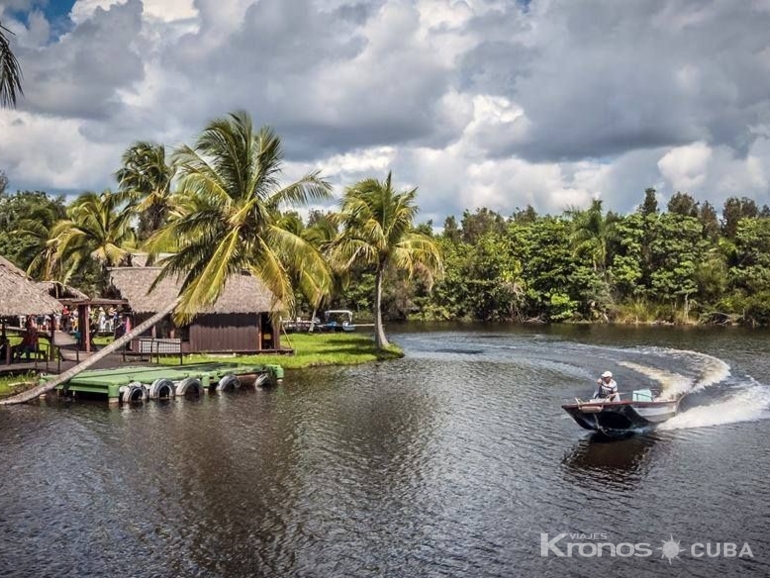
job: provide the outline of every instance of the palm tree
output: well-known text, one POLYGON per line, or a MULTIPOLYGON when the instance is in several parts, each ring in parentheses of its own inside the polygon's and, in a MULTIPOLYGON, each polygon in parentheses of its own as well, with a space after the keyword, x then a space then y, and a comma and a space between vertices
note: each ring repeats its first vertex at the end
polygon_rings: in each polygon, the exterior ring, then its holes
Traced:
POLYGON ((140 240, 145 240, 164 223, 170 211, 171 185, 174 175, 174 167, 169 165, 166 161, 165 146, 144 141, 138 141, 126 150, 122 157, 122 168, 116 172, 121 197, 130 202, 139 216, 138 236, 140 240))
POLYGON ((336 262, 343 263, 346 269, 356 262, 374 267, 376 276, 374 313, 375 319, 375 340, 377 348, 383 348, 389 345, 384 332, 381 311, 383 276, 389 265, 411 277, 419 264, 432 271, 441 271, 441 256, 437 246, 430 237, 414 231, 413 221, 418 209, 414 202, 417 188, 397 194, 393 189, 391 172, 383 182, 371 178, 360 181, 345 190, 340 217, 342 229, 331 249, 336 262))
POLYGON ((52 229, 50 242, 56 245, 56 257, 63 263, 68 264, 68 270, 62 281, 66 282, 70 275, 84 268, 90 261, 96 261, 104 267, 113 267, 119 265, 129 254, 128 248, 134 243, 135 238, 131 223, 132 214, 127 207, 123 207, 119 196, 107 190, 100 194, 89 192, 82 195, 71 204, 67 211, 68 218, 58 222, 52 229))
POLYGON ((52 231, 56 223, 66 216, 61 205, 49 204, 41 207, 37 207, 17 223, 13 233, 33 242, 26 246, 21 253, 21 262, 28 263, 27 274, 36 279, 48 281, 56 279, 64 273, 60 270, 61 263, 57 257, 56 244, 52 239, 52 231))
POLYGON ((11 49, 9 40, 7 35, 14 34, 0 23, 0 108, 15 107, 17 99, 17 94, 23 94, 21 83, 22 75, 21 67, 17 59, 11 49))
POLYGON ((604 216, 602 210, 602 200, 595 199, 587 210, 571 210, 566 213, 572 217, 573 227, 571 238, 576 255, 588 255, 592 262, 594 271, 604 271, 606 266, 608 253, 608 242, 611 235, 611 225, 604 216))
POLYGON ((173 156, 179 174, 178 189, 172 200, 174 206, 169 222, 150 239, 148 246, 152 252, 174 239, 178 246, 178 252, 161 260, 164 268, 155 283, 167 276, 181 275, 183 279, 179 305, 174 313, 175 323, 188 323, 202 308, 215 302, 231 276, 248 272, 263 281, 272 292, 276 303, 285 309, 292 309, 293 291, 289 271, 299 271, 300 289, 306 294, 325 293, 330 281, 328 266, 319 251, 298 235, 281 226, 280 208, 284 206, 300 206, 312 200, 329 198, 330 186, 315 171, 286 186, 279 186, 283 155, 280 139, 271 129, 264 127, 255 133, 249 114, 237 112, 210 122, 199 137, 194 147, 182 146, 173 156))

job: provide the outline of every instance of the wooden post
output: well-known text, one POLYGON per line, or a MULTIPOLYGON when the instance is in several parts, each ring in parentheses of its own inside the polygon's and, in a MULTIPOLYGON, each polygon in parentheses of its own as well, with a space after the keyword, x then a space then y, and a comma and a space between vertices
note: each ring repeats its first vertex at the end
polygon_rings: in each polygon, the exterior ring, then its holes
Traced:
POLYGON ((4 318, 2 324, 2 334, 6 339, 5 364, 10 366, 11 360, 11 348, 10 341, 7 337, 6 330, 6 323, 4 318))
POLYGON ((272 331, 273 339, 273 348, 278 352, 281 348, 281 322, 279 321, 277 322, 271 318, 272 331))

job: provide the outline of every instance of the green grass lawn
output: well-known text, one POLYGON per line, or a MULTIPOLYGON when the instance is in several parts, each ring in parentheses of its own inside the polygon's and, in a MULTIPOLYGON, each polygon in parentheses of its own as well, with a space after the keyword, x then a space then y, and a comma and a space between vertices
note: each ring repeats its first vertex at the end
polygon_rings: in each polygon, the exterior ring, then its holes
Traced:
MULTIPOLYGON (((226 360, 251 364, 277 364, 286 369, 292 369, 328 365, 352 365, 370 362, 391 360, 403 357, 403 351, 393 344, 386 350, 379 351, 375 348, 373 336, 350 333, 318 333, 316 334, 290 334, 288 338, 283 335, 281 341, 283 347, 294 348, 294 355, 189 355, 184 358, 184 363, 194 363, 226 360)), ((162 358, 162 363, 173 365, 178 364, 178 357, 162 358)))
POLYGON ((30 384, 34 384, 38 381, 36 377, 32 372, 20 375, 12 376, 4 376, 0 377, 0 397, 4 397, 18 392, 26 388, 25 387, 13 388, 10 386, 17 384, 27 384, 27 388, 30 384))

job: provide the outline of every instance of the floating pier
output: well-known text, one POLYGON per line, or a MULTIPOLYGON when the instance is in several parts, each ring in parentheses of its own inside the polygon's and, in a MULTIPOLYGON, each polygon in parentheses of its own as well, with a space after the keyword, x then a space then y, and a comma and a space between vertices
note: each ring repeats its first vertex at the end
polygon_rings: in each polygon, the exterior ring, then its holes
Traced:
MULTIPOLYGON (((231 390, 244 386, 255 386, 276 384, 282 381, 284 375, 283 368, 278 365, 253 365, 221 362, 194 364, 182 366, 129 366, 110 369, 88 370, 84 371, 68 382, 55 388, 62 395, 70 395, 80 393, 106 397, 110 403, 125 403, 138 402, 147 399, 170 399, 178 396, 199 395, 210 392, 231 390)), ((56 376, 47 376, 42 379, 51 379, 56 376)))

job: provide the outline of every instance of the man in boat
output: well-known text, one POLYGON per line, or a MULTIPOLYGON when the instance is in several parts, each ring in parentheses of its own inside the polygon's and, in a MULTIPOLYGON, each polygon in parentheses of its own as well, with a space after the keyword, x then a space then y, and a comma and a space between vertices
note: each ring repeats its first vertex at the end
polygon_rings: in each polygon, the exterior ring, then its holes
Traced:
POLYGON ((613 378, 613 374, 609 371, 605 371, 597 381, 598 388, 593 397, 595 399, 603 399, 609 401, 621 401, 618 392, 617 384, 613 378))

